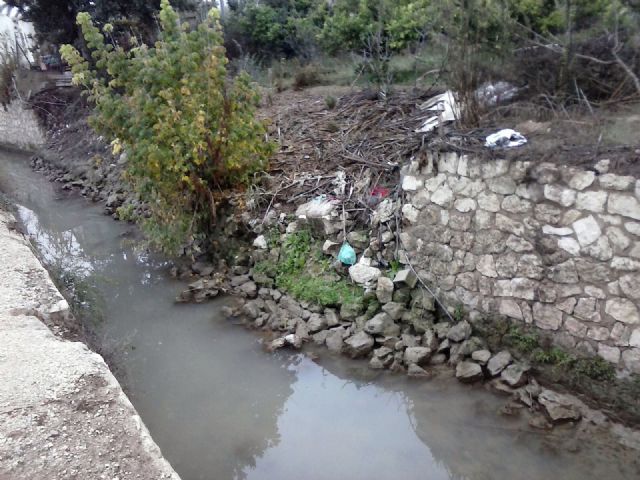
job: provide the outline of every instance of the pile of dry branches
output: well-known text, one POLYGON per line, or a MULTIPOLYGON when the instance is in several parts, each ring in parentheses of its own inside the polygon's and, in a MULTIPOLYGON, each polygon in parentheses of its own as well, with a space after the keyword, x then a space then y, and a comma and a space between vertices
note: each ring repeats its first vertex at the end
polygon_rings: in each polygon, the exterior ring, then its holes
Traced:
POLYGON ((319 96, 302 95, 289 99, 291 103, 264 110, 262 114, 273 122, 270 133, 279 142, 279 150, 272 160, 268 177, 261 187, 255 187, 254 192, 262 205, 277 202, 294 205, 323 194, 347 200, 354 204, 367 203, 367 197, 391 193, 397 186, 400 166, 423 148, 424 135, 415 132, 426 116, 418 107, 429 95, 399 92, 385 100, 380 100, 374 95, 366 93, 355 93, 342 96, 333 110, 326 106, 330 102, 319 96))

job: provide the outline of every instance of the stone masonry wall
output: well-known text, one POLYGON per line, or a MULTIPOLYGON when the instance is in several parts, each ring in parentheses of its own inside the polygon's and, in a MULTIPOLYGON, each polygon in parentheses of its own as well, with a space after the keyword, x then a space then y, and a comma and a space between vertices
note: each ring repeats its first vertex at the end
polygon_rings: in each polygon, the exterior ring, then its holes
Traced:
POLYGON ((15 100, 5 109, 0 107, 0 145, 23 150, 35 150, 44 145, 45 139, 35 114, 32 110, 23 108, 22 102, 15 100))
POLYGON ((597 354, 625 370, 640 373, 640 179, 608 173, 609 161, 601 160, 590 170, 543 163, 501 160, 482 160, 450 152, 431 155, 422 163, 414 161, 404 169, 402 185, 406 200, 402 210, 405 226, 400 240, 408 259, 423 277, 436 286, 444 303, 452 308, 462 303, 471 315, 496 314, 552 332, 555 344, 591 355, 597 354))

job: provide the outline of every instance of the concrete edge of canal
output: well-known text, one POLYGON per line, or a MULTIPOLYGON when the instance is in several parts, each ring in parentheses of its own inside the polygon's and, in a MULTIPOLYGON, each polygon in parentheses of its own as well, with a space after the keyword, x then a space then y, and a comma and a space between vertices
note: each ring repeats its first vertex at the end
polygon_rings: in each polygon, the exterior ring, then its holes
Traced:
POLYGON ((67 341, 54 335, 45 323, 58 316, 58 320, 71 316, 69 306, 32 250, 30 243, 14 229, 15 219, 9 212, 0 212, 0 379, 0 479, 120 479, 180 479, 163 456, 141 419, 101 356, 93 352, 82 343, 67 341))

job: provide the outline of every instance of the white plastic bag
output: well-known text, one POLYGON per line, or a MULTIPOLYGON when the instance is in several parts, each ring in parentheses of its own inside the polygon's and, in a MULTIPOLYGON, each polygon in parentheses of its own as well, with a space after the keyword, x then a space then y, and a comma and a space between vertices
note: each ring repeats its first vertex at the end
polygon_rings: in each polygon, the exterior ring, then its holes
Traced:
POLYGON ((527 143, 527 139, 523 135, 516 131, 511 129, 504 129, 486 137, 485 147, 492 148, 509 148, 521 146, 527 143))

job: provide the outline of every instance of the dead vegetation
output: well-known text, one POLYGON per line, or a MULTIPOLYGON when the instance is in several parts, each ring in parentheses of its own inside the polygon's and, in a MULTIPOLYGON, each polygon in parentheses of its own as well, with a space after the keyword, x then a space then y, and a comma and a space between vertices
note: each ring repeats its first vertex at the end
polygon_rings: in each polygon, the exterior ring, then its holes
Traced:
POLYGON ((418 159, 429 150, 455 150, 485 158, 500 157, 539 162, 548 161, 588 168, 603 158, 610 159, 612 170, 622 174, 640 174, 640 110, 636 104, 625 103, 591 112, 578 106, 568 107, 541 105, 528 100, 521 100, 486 110, 480 118, 481 127, 466 129, 454 124, 427 134, 415 132, 428 116, 419 106, 440 91, 407 89, 397 91, 382 101, 375 92, 354 92, 349 89, 316 88, 303 91, 286 91, 269 96, 270 104, 260 111, 260 115, 271 122, 270 133, 279 143, 279 149, 272 159, 266 181, 253 188, 253 197, 262 208, 278 202, 294 206, 322 194, 349 200, 350 209, 366 209, 369 197, 384 188, 385 195, 397 188, 400 168, 413 157, 418 159), (490 150, 483 146, 486 136, 501 128, 514 128, 522 132, 530 142, 526 146, 505 150, 490 150), (330 108, 325 100, 329 97, 337 99, 334 107, 330 108))
POLYGON ((424 119, 425 114, 416 107, 431 93, 398 92, 386 101, 379 100, 375 92, 343 92, 333 108, 329 108, 326 98, 335 96, 334 90, 328 94, 324 89, 302 92, 288 92, 276 95, 273 104, 261 110, 261 116, 272 120, 270 134, 279 142, 279 149, 272 159, 265 187, 254 187, 256 196, 262 205, 277 202, 295 205, 319 195, 328 193, 350 200, 351 207, 366 209, 369 196, 385 196, 397 186, 400 168, 406 160, 422 151, 425 145, 422 136, 414 133, 424 119))

